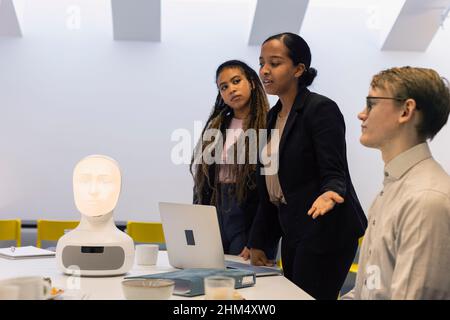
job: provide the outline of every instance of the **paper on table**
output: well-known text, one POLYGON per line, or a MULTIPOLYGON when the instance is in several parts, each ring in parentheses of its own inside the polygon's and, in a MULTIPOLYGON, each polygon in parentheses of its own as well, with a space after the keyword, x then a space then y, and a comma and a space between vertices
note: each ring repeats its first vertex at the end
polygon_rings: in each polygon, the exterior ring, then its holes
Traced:
POLYGON ((40 257, 38 258, 47 257, 51 257, 55 256, 55 252, 39 248, 32 246, 27 246, 23 247, 16 247, 0 248, 0 257, 10 259, 20 259, 33 258, 40 257))

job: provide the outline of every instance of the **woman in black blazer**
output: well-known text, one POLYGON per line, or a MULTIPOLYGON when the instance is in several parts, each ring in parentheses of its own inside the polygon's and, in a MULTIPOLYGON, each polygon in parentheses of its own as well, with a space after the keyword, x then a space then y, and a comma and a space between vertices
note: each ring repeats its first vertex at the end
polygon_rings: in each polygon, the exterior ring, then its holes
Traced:
MULTIPOLYGON (((268 114, 268 129, 280 129, 280 140, 274 136, 263 151, 261 162, 269 145, 269 155, 278 157, 278 174, 264 175, 261 170, 257 178, 260 195, 260 203, 250 236, 251 257, 253 265, 270 265, 263 251, 259 250, 277 239, 282 238, 281 253, 284 275, 316 299, 336 299, 343 284, 357 250, 358 238, 362 236, 367 226, 367 221, 352 184, 347 164, 344 119, 336 103, 325 96, 310 92, 307 88, 313 81, 317 73, 316 69, 310 67, 311 57, 309 46, 300 36, 290 33, 282 33, 269 38, 262 44, 260 60, 260 77, 268 94, 279 95, 279 100, 268 114)), ((259 169, 268 168, 275 163, 261 163, 259 169)))

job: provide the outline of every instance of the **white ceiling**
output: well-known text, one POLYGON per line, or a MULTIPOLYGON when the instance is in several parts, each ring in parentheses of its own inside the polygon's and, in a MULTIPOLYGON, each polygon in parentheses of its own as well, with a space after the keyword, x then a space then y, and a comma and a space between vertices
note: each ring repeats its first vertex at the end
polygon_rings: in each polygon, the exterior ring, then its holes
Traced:
POLYGON ((19 37, 22 35, 19 23, 15 9, 12 0, 0 0, 0 36, 15 37, 19 37))
MULTIPOLYGON (((368 18, 367 27, 380 30, 381 36, 380 49, 392 51, 425 51, 440 28, 443 24, 444 16, 450 5, 450 0, 317 0, 163 0, 96 0, 95 4, 87 0, 39 0, 39 6, 44 9, 68 7, 63 14, 72 16, 72 22, 76 25, 77 6, 84 7, 89 6, 89 13, 97 11, 109 11, 113 39, 118 40, 147 41, 161 41, 161 27, 165 9, 179 5, 200 6, 213 5, 218 7, 232 3, 238 6, 242 4, 244 10, 252 8, 248 18, 251 28, 247 39, 250 45, 258 44, 269 35, 286 30, 294 32, 300 32, 302 23, 308 11, 326 8, 333 10, 366 10, 368 18)), ((26 10, 32 0, 0 0, 0 36, 27 37, 27 29, 23 25, 26 11, 28 17, 35 13, 26 10)), ((106 14, 102 12, 98 16, 106 14)))

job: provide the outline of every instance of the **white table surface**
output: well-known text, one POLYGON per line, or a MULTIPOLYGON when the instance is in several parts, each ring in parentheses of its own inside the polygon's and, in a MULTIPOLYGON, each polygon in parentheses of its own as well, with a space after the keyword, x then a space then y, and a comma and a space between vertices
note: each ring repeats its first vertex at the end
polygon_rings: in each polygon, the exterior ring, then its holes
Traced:
MULTIPOLYGON (((39 276, 52 278, 52 286, 66 290, 67 298, 80 299, 84 296, 85 299, 114 300, 125 299, 122 292, 121 283, 125 276, 134 276, 164 272, 177 270, 169 265, 168 259, 166 251, 159 251, 157 266, 142 266, 134 264, 133 268, 126 275, 111 277, 72 277, 61 273, 57 268, 55 258, 11 260, 0 258, 0 280, 14 277, 29 276, 39 276)), ((256 283, 253 287, 243 288, 238 290, 243 297, 248 300, 310 300, 313 298, 283 276, 270 276, 268 277, 257 277, 256 283)), ((191 298, 182 297, 173 295, 171 299, 204 299, 204 295, 191 298)), ((229 260, 243 261, 240 257, 226 255, 226 259, 229 260)))

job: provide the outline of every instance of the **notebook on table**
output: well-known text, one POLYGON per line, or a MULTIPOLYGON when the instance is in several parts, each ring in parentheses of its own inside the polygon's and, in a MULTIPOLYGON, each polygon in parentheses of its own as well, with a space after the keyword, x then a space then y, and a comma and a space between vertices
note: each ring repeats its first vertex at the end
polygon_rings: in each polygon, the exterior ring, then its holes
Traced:
POLYGON ((250 264, 233 261, 225 260, 225 264, 227 269, 237 269, 250 271, 254 273, 256 277, 273 276, 283 275, 283 271, 279 268, 275 267, 255 266, 250 264))
POLYGON ((9 247, 0 249, 0 257, 8 259, 23 259, 38 258, 53 257, 55 256, 55 252, 39 248, 32 246, 26 246, 22 247, 9 247))

